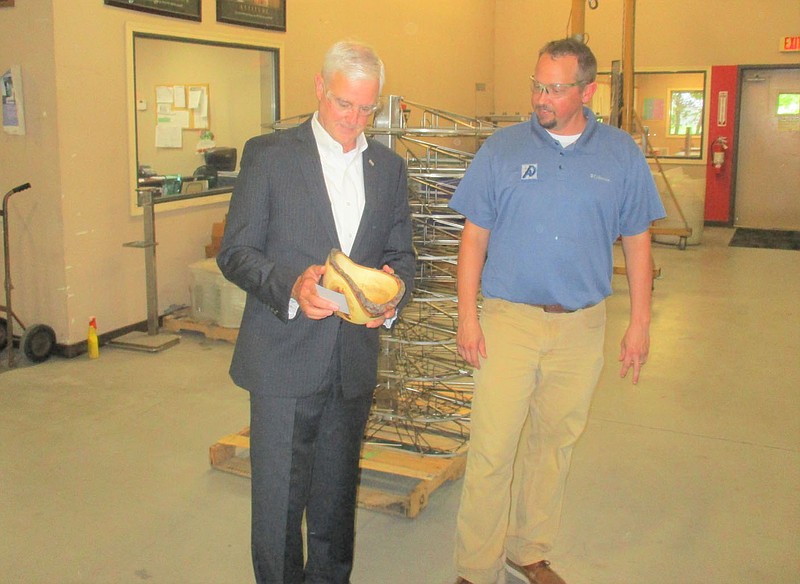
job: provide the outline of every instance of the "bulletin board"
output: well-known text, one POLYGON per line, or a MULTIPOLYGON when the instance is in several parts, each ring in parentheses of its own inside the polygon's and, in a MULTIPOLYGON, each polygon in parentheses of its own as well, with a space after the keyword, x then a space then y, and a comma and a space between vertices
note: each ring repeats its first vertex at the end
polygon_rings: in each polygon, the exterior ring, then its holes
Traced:
POLYGON ((182 148, 182 134, 184 130, 204 130, 209 128, 209 84, 162 84, 155 86, 156 112, 156 147, 163 148, 182 148))

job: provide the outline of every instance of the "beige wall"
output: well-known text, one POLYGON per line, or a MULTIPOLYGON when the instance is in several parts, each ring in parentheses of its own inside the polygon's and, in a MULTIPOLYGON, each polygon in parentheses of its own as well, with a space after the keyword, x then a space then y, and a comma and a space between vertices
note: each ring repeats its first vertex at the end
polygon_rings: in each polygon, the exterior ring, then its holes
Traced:
MULTIPOLYGON (((727 0, 723 2, 696 0, 644 1, 636 2, 635 19, 634 58, 635 68, 668 69, 685 69, 708 68, 715 65, 774 64, 800 64, 800 53, 780 53, 779 40, 784 36, 797 35, 800 30, 800 3, 796 0, 727 0)), ((569 29, 569 15, 572 2, 568 0, 498 0, 496 4, 495 53, 495 102, 499 111, 516 112, 530 112, 529 74, 533 72, 539 48, 549 40, 566 35, 569 29)), ((600 0, 597 10, 586 10, 585 31, 589 36, 589 44, 597 58, 600 69, 610 70, 611 61, 621 59, 624 0, 600 0)))
MULTIPOLYGON (((0 132, 0 193, 5 193, 13 187, 26 182, 33 184, 33 189, 12 196, 9 202, 9 228, 14 310, 27 325, 31 320, 47 323, 63 333, 66 329, 66 305, 61 187, 55 65, 54 60, 53 18, 50 2, 17 2, 15 8, 0 8, 0 72, 5 72, 10 65, 21 65, 27 135, 17 136, 0 132)), ((0 303, 4 304, 4 294, 0 292, 0 303)))
MULTIPOLYGON (((0 192, 29 180, 34 187, 12 200, 11 227, 16 309, 24 319, 54 326, 59 343, 70 344, 84 340, 89 316, 96 315, 101 333, 145 320, 144 264, 141 252, 122 247, 122 243, 142 238, 142 219, 129 213, 130 185, 126 51, 126 22, 169 28, 171 34, 275 44, 282 46, 282 114, 288 116, 314 110, 312 77, 328 44, 348 36, 374 44, 385 60, 388 76, 384 94, 400 94, 411 100, 466 114, 529 110, 528 80, 538 47, 548 39, 566 34, 570 0, 383 0, 375 3, 358 0, 293 0, 289 3, 286 33, 215 23, 215 0, 203 0, 203 22, 198 23, 105 6, 101 0, 19 0, 14 8, 0 9, 0 68, 19 63, 24 75, 27 136, 0 135, 0 192), (486 92, 476 92, 475 83, 486 83, 486 92)), ((800 62, 800 55, 777 53, 778 38, 800 30, 800 4, 795 0, 728 0, 719 12, 696 0, 674 0, 670 2, 641 2, 637 12, 637 67, 673 67, 800 62)), ((159 303, 162 310, 171 304, 188 304, 188 264, 202 258, 212 223, 224 217, 226 203, 160 212, 157 218, 159 303)), ((620 56, 622 0, 601 0, 599 10, 587 12, 587 32, 602 64, 620 56)))
POLYGON ((325 49, 334 42, 343 38, 355 38, 369 43, 376 47, 385 62, 387 77, 383 95, 399 94, 414 101, 433 104, 468 114, 475 111, 475 82, 491 84, 493 71, 493 36, 495 0, 382 0, 378 2, 343 0, 336 2, 321 0, 297 0, 289 3, 286 39, 286 116, 314 110, 315 106, 311 73, 317 70, 325 49))
MULTIPOLYGON (((126 23, 133 22, 149 27, 167 28, 172 35, 211 36, 219 40, 280 44, 284 117, 314 110, 313 74, 318 70, 323 52, 334 41, 348 36, 374 44, 388 67, 385 93, 402 92, 422 102, 439 102, 454 110, 470 112, 475 109, 475 82, 491 83, 494 0, 444 0, 437 2, 385 0, 381 2, 301 0, 289 3, 286 33, 215 23, 215 0, 203 0, 203 22, 199 23, 106 6, 99 0, 24 0, 12 8, 0 9, 0 64, 21 64, 25 81, 27 136, 0 136, 0 190, 29 180, 34 188, 12 200, 12 246, 15 290, 14 303, 22 318, 52 325, 59 343, 70 344, 84 340, 89 317, 96 314, 101 334, 146 319, 144 263, 141 251, 122 247, 122 243, 142 239, 142 216, 131 216, 129 208, 130 185, 126 51, 126 23)), ((204 245, 210 241, 211 224, 224 218, 226 203, 157 213, 159 307, 189 303, 189 276, 187 265, 203 257, 204 245)))

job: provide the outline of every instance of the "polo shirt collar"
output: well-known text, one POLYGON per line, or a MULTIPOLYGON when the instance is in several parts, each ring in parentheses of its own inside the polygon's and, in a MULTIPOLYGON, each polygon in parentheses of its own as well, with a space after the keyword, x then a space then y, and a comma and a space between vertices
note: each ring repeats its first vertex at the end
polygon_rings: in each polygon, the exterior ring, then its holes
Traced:
MULTIPOLYGON (((569 147, 572 148, 592 152, 595 150, 593 138, 598 126, 595 115, 590 108, 583 106, 583 114, 587 122, 579 139, 569 147)), ((557 142, 539 123, 535 113, 532 113, 530 121, 531 132, 533 137, 540 146, 551 146, 561 148, 557 142)))

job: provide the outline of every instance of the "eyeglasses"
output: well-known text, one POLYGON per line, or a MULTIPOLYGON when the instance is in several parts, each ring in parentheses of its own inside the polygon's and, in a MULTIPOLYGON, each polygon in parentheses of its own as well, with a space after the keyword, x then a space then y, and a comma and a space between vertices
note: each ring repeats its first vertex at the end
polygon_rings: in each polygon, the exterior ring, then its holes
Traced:
POLYGON ((551 96, 555 98, 559 98, 564 97, 570 88, 584 85, 584 83, 579 81, 572 83, 560 83, 544 84, 537 81, 535 77, 531 74, 531 90, 538 95, 543 93, 551 96))
POLYGON ((359 115, 366 116, 373 114, 379 109, 380 103, 369 105, 356 106, 351 102, 343 99, 333 94, 331 90, 326 90, 326 97, 343 113, 349 114, 355 110, 359 115))

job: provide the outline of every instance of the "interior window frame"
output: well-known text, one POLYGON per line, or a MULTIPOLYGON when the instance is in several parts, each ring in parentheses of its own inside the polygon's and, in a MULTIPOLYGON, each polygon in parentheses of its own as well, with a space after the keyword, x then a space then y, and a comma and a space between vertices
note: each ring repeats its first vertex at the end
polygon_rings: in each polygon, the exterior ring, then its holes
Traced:
MULTIPOLYGON (((209 46, 215 46, 273 52, 275 57, 274 98, 274 119, 280 119, 282 102, 284 103, 283 43, 272 39, 234 38, 221 34, 207 31, 199 32, 128 22, 126 26, 126 45, 128 96, 129 174, 129 209, 132 216, 141 215, 142 211, 137 190, 138 180, 139 158, 136 102, 137 100, 135 42, 137 38, 163 39, 169 41, 192 43, 209 46)), ((229 202, 232 191, 232 187, 223 190, 217 189, 189 196, 176 196, 171 200, 162 199, 155 207, 158 212, 229 202)), ((241 147, 237 156, 241 157, 241 147)))
MULTIPOLYGON (((702 92, 703 96, 702 131, 694 136, 700 140, 699 151, 696 156, 687 156, 671 154, 658 154, 658 159, 670 163, 703 164, 707 163, 707 138, 710 125, 710 98, 711 94, 710 81, 710 67, 656 67, 636 69, 635 76, 654 74, 665 75, 671 74, 678 75, 699 74, 703 76, 702 92)), ((664 109, 665 125, 668 129, 670 111, 669 94, 654 96, 658 98, 663 96, 664 102, 664 109)), ((608 87, 612 84, 612 70, 599 70, 598 75, 598 81, 604 77, 608 79, 608 87)), ((609 112, 599 112, 598 119, 607 122, 611 104, 609 103, 609 112)), ((637 109, 636 113, 644 126, 649 126, 648 121, 641 118, 644 113, 637 109)), ((634 78, 634 105, 638 99, 638 84, 634 78)), ((648 160, 653 160, 654 156, 649 152, 644 152, 648 160)), ((681 89, 691 91, 701 91, 693 88, 685 89, 681 86, 681 89)), ((677 139, 682 135, 673 135, 670 139, 677 139)), ((680 82, 676 87, 684 85, 680 82)), ((649 96, 642 96, 643 99, 649 96)))

